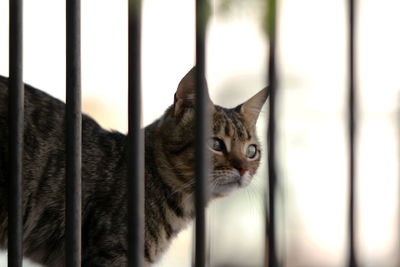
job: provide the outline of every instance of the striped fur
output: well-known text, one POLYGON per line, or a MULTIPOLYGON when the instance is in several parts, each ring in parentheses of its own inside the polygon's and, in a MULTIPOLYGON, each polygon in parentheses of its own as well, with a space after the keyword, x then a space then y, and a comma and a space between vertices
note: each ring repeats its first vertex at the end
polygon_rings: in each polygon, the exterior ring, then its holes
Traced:
MULTIPOLYGON (((169 107, 161 118, 145 128, 145 242, 144 259, 147 266, 157 261, 167 248, 173 239, 194 217, 193 197, 194 193, 194 68, 183 79, 178 87, 173 105, 169 107)), ((24 157, 23 234, 25 256, 45 266, 64 266, 65 190, 65 104, 28 85, 25 85, 24 157)), ((126 196, 127 159, 126 136, 120 133, 106 131, 88 116, 84 115, 82 119, 82 199, 83 220, 82 225, 82 266, 127 266, 127 221, 126 196)), ((211 138, 216 138, 224 142, 224 151, 216 151, 210 146, 212 168, 210 175, 210 199, 226 195, 249 184, 259 165, 260 151, 255 132, 255 124, 260 110, 268 94, 264 89, 256 97, 233 109, 225 109, 209 102, 212 119, 211 138), (257 156, 251 159, 246 156, 246 149, 253 144, 257 146, 257 156)), ((8 212, 7 208, 8 190, 8 103, 8 79, 0 76, 0 248, 7 249, 8 212)))

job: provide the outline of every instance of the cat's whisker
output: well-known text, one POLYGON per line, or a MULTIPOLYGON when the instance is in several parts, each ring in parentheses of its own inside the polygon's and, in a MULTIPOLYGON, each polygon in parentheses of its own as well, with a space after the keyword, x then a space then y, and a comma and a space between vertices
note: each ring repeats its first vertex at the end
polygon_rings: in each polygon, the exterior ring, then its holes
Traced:
POLYGON ((248 187, 244 189, 246 190, 245 191, 248 197, 248 200, 251 214, 253 215, 257 214, 256 205, 253 205, 254 201, 256 204, 257 202, 255 202, 253 197, 254 197, 254 194, 252 194, 252 190, 248 187))
MULTIPOLYGON (((253 203, 263 203, 263 199, 262 201, 260 194, 256 192, 254 187, 250 186, 245 189, 249 191, 249 195, 252 199, 253 203)), ((262 206, 260 205, 252 205, 253 210, 254 208, 254 214, 261 213, 263 212, 262 206)))
POLYGON ((249 186, 248 188, 252 193, 252 195, 256 202, 262 202, 261 195, 257 192, 256 191, 254 187, 255 186, 249 186))

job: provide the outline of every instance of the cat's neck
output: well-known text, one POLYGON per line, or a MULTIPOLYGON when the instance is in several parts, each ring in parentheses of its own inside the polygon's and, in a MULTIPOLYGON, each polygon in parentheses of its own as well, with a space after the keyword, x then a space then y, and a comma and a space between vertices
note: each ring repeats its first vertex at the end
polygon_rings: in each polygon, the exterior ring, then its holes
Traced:
POLYGON ((165 199, 173 199, 181 204, 182 211, 176 212, 180 214, 182 212, 182 217, 187 218, 194 218, 194 201, 193 203, 194 192, 180 182, 180 174, 173 162, 168 159, 169 155, 165 148, 159 135, 158 121, 145 128, 145 142, 146 164, 147 165, 146 169, 153 178, 151 182, 160 181, 160 186, 164 186, 165 199))
POLYGON ((167 248, 175 236, 192 221, 194 214, 193 194, 179 188, 174 182, 178 179, 174 166, 168 161, 166 150, 164 152, 162 141, 159 137, 157 122, 145 128, 145 145, 146 169, 145 173, 146 185, 145 195, 146 229, 145 234, 146 236, 145 253, 151 262, 155 262, 167 248))

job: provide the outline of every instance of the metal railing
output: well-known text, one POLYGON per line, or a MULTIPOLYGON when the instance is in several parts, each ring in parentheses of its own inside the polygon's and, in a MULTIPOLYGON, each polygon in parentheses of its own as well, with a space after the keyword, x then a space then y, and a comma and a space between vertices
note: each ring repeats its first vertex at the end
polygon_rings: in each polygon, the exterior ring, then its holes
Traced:
POLYGON ((129 77, 128 110, 129 114, 128 123, 128 144, 129 158, 127 183, 128 189, 128 266, 143 266, 144 244, 144 163, 144 136, 141 127, 141 33, 141 0, 129 0, 129 19, 128 40, 129 44, 128 51, 128 71, 129 77))
POLYGON ((81 266, 81 235, 81 218, 82 195, 81 182, 82 148, 82 125, 81 102, 81 51, 80 30, 81 26, 80 19, 80 0, 67 0, 66 3, 66 130, 67 134, 66 143, 66 215, 65 219, 66 227, 65 231, 66 249, 66 266, 81 266))
MULTIPOLYGON (((80 56, 80 0, 66 0, 67 70, 66 108, 67 136, 66 149, 67 155, 66 198, 66 266, 81 266, 81 145, 82 141, 80 56)), ((144 232, 144 135, 141 123, 141 7, 141 0, 129 0, 129 123, 128 144, 129 148, 128 193, 127 205, 129 214, 128 241, 129 245, 128 254, 129 266, 139 267, 143 266, 144 232)), ((10 0, 9 57, 10 94, 9 103, 10 114, 9 123, 10 134, 9 147, 10 155, 9 200, 8 265, 14 267, 22 267, 23 247, 22 236, 23 123, 24 105, 22 49, 23 42, 22 25, 22 0, 10 0)), ((208 5, 206 0, 196 0, 196 62, 197 68, 196 99, 196 204, 195 267, 207 266, 205 202, 207 197, 207 181, 208 173, 206 143, 207 139, 208 117, 206 105, 207 93, 203 77, 205 73, 205 39, 208 14, 208 5)), ((281 266, 276 248, 275 203, 275 190, 277 181, 276 158, 276 135, 277 123, 275 115, 277 90, 279 85, 276 69, 276 42, 277 0, 268 0, 268 34, 270 42, 269 51, 268 76, 270 95, 268 134, 269 204, 266 214, 266 238, 267 254, 264 266, 281 266)), ((355 23, 355 0, 349 0, 349 153, 350 157, 349 180, 349 257, 348 266, 357 266, 355 239, 354 206, 355 176, 355 140, 356 134, 355 97, 355 23)))
POLYGON ((207 199, 208 173, 207 140, 209 121, 209 112, 207 104, 207 99, 208 95, 204 78, 205 76, 205 42, 206 28, 208 17, 207 11, 208 5, 206 0, 196 0, 196 63, 197 67, 196 78, 196 114, 195 127, 196 131, 195 140, 195 148, 196 152, 195 156, 196 164, 195 169, 196 181, 195 204, 196 217, 195 226, 195 267, 202 267, 207 265, 207 254, 206 227, 206 216, 205 207, 207 199))
POLYGON ((349 78, 349 84, 348 105, 349 109, 348 113, 349 131, 349 216, 349 261, 348 265, 351 267, 357 267, 357 261, 355 245, 355 219, 354 221, 355 213, 355 176, 356 178, 355 169, 355 155, 356 121, 356 117, 355 110, 356 112, 355 101, 356 94, 355 75, 355 0, 349 0, 348 12, 349 40, 349 78))
POLYGON ((23 253, 22 244, 22 198, 23 190, 22 186, 23 160, 23 131, 24 109, 23 71, 23 51, 22 47, 23 43, 23 31, 22 0, 10 1, 9 48, 9 85, 10 91, 9 96, 9 161, 10 167, 8 208, 9 212, 8 216, 9 220, 8 224, 9 228, 8 233, 8 260, 9 266, 21 266, 23 253))
POLYGON ((267 135, 268 151, 268 210, 265 212, 266 216, 265 222, 266 228, 266 238, 268 250, 268 254, 265 260, 265 266, 275 267, 278 266, 278 261, 276 247, 276 239, 275 235, 276 231, 275 222, 275 195, 277 179, 276 164, 276 117, 275 113, 276 109, 276 99, 277 83, 276 62, 275 63, 276 56, 276 0, 268 0, 268 12, 266 17, 267 21, 267 32, 269 40, 269 56, 267 77, 269 89, 269 114, 267 135))

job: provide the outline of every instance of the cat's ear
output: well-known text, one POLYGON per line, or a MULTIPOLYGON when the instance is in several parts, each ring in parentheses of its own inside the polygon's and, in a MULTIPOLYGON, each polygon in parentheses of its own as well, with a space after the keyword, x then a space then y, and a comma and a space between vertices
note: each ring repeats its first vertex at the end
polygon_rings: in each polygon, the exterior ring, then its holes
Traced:
MULTIPOLYGON (((179 114, 186 108, 195 108, 196 82, 196 67, 193 67, 182 79, 179 84, 176 92, 174 98, 174 113, 176 117, 179 114)), ((206 83, 205 77, 202 77, 206 92, 208 105, 212 108, 214 108, 213 104, 209 97, 208 92, 207 81, 206 83)))
POLYGON ((255 95, 245 102, 240 106, 240 112, 245 118, 248 121, 252 124, 256 124, 258 117, 263 105, 265 102, 268 96, 269 91, 268 90, 268 86, 260 91, 255 95))

